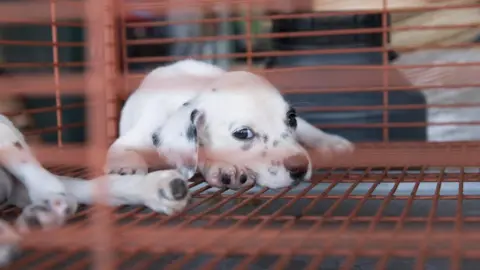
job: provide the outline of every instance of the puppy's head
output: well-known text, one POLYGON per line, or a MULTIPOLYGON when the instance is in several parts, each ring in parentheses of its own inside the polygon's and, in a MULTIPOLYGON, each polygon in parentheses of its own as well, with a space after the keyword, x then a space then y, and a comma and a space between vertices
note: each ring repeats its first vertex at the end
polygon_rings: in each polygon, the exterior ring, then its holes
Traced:
POLYGON ((217 80, 196 98, 188 102, 169 118, 164 125, 153 134, 152 138, 157 148, 171 163, 177 167, 184 176, 190 178, 198 169, 210 184, 216 184, 215 176, 226 174, 233 168, 236 172, 237 177, 244 173, 249 180, 270 188, 280 188, 295 185, 311 176, 312 167, 310 159, 306 151, 297 141, 295 135, 296 123, 296 113, 287 103, 280 94, 269 82, 251 73, 241 71, 227 73, 217 80), (227 164, 225 169, 217 164, 227 164))

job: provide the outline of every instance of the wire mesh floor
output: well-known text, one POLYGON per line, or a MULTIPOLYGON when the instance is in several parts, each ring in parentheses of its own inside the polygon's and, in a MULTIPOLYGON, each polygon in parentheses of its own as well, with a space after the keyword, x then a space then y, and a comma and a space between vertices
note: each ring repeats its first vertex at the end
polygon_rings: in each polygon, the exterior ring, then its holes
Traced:
MULTIPOLYGON (((480 174, 478 168, 460 168, 420 168, 384 169, 362 168, 335 169, 319 171, 312 180, 297 187, 274 191, 256 187, 235 191, 211 188, 199 179, 190 184, 195 200, 183 213, 169 217, 154 213, 147 209, 135 207, 121 207, 116 209, 112 216, 117 251, 118 269, 478 269, 480 262, 480 221, 480 174)), ((41 233, 28 241, 27 249, 9 269, 90 269, 92 264, 92 257, 87 245, 73 244, 80 239, 88 238, 89 207, 82 207, 66 228, 79 233, 74 237, 67 234, 41 233), (70 236, 72 243, 69 249, 59 249, 60 245, 51 244, 46 248, 38 248, 46 241, 63 241, 70 236)), ((58 173, 75 176, 84 175, 84 170, 55 169, 58 173)), ((4 218, 15 215, 16 209, 10 209, 4 213, 4 218)))

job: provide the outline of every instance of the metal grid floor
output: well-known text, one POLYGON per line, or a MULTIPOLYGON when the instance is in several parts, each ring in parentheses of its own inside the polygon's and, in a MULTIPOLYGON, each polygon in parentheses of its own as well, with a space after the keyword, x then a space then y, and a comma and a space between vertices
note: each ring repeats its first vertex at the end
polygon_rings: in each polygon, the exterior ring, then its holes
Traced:
MULTIPOLYGON (((262 188, 251 187, 236 191, 210 188, 200 180, 192 181, 190 186, 195 198, 192 204, 182 213, 169 217, 154 213, 145 208, 131 207, 118 207, 111 217, 115 225, 113 233, 118 253, 118 269, 477 269, 480 261, 475 259, 480 255, 479 235, 480 229, 480 174, 478 168, 409 168, 397 169, 347 168, 320 171, 312 180, 297 187, 274 191, 262 188)), ((69 232, 33 233, 25 242, 26 249, 20 259, 8 268, 14 269, 90 269, 93 262, 88 249, 89 223, 88 215, 91 208, 83 207, 64 230, 69 232), (69 240, 70 248, 66 250, 59 247, 69 240), (49 247, 39 249, 43 244, 49 247)), ((85 171, 66 168, 61 173, 74 176, 84 175, 85 171)), ((5 211, 4 216, 13 216, 16 210, 5 211)))

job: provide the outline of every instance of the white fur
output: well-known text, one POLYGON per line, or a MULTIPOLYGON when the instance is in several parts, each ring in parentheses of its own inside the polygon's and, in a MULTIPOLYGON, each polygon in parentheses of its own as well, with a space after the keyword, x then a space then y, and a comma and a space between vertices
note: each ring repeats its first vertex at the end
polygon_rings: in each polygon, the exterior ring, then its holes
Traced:
POLYGON ((106 180, 109 187, 109 193, 108 204, 112 206, 129 205, 136 205, 147 206, 153 211, 170 215, 183 210, 186 206, 190 198, 190 193, 187 193, 185 197, 177 200, 172 198, 172 190, 169 185, 175 179, 181 179, 185 184, 185 188, 188 190, 187 182, 177 171, 173 170, 154 171, 146 175, 107 175, 91 180, 87 180, 68 177, 61 177, 62 181, 66 187, 69 194, 73 195, 79 203, 89 205, 94 203, 94 192, 96 181, 106 180), (162 190, 166 197, 162 197, 162 190))
MULTIPOLYGON (((148 166, 136 150, 150 150, 155 148, 152 142, 152 134, 156 134, 162 142, 157 150, 188 179, 196 170, 200 171, 211 185, 224 186, 219 180, 219 174, 231 173, 236 178, 228 187, 237 188, 243 185, 237 181, 242 171, 249 171, 250 175, 246 185, 256 181, 259 185, 274 188, 286 187, 295 183, 282 163, 287 157, 298 154, 307 156, 304 146, 328 155, 334 152, 350 152, 354 146, 344 138, 324 133, 297 116, 298 126, 296 131, 288 130, 285 122, 288 105, 277 89, 263 78, 244 71, 228 72, 209 64, 193 60, 184 60, 167 66, 157 68, 148 74, 138 88, 127 100, 122 110, 120 121, 120 135, 110 148, 106 171, 116 173, 134 173, 145 174, 148 166), (185 132, 189 126, 191 113, 194 109, 198 110, 200 115, 194 122, 199 137, 206 136, 203 146, 208 158, 209 153, 218 151, 229 154, 220 160, 199 158, 198 145, 185 139, 185 132), (268 141, 263 142, 257 137, 248 151, 240 150, 245 143, 232 137, 233 130, 247 125, 260 134, 268 136, 268 141), (271 145, 275 140, 277 147, 271 145), (183 106, 187 101, 189 105, 183 106)), ((303 179, 308 179, 312 173, 312 166, 309 159, 308 171, 303 179)))

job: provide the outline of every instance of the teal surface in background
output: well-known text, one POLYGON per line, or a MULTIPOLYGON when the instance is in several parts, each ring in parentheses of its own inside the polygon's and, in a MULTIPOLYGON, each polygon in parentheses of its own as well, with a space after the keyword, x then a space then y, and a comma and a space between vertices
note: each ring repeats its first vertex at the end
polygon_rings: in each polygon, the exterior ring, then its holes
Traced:
MULTIPOLYGON (((32 73, 53 74, 53 51, 50 43, 45 46, 22 46, 16 45, 3 47, 3 61, 6 63, 45 63, 45 66, 29 68, 9 68, 5 70, 10 74, 17 75, 32 73)), ((5 25, 0 25, 1 39, 5 40, 22 41, 38 41, 51 42, 53 38, 50 25, 41 26, 19 25, 5 25)), ((71 46, 67 47, 58 47, 59 63, 73 62, 78 63, 84 61, 84 50, 83 46, 71 46)), ((57 33, 59 42, 84 42, 84 37, 83 29, 78 27, 58 27, 57 33)), ((62 109, 62 125, 71 125, 85 122, 85 111, 83 107, 76 107, 69 109, 62 109)), ((53 128, 57 126, 56 119, 57 119, 55 111, 32 114, 35 129, 48 128, 53 128)), ((25 97, 25 105, 27 109, 43 108, 48 107, 55 106, 55 89, 52 89, 52 97, 47 96, 37 97, 31 96, 25 97)), ((84 142, 86 131, 84 127, 75 127, 62 129, 62 141, 68 143, 77 143, 84 142)), ((61 98, 62 105, 75 104, 81 103, 85 101, 83 96, 62 95, 61 98)), ((56 143, 58 138, 55 130, 41 135, 42 140, 47 143, 56 143)), ((60 67, 60 71, 61 75, 67 73, 78 73, 83 71, 83 67, 60 67)))

